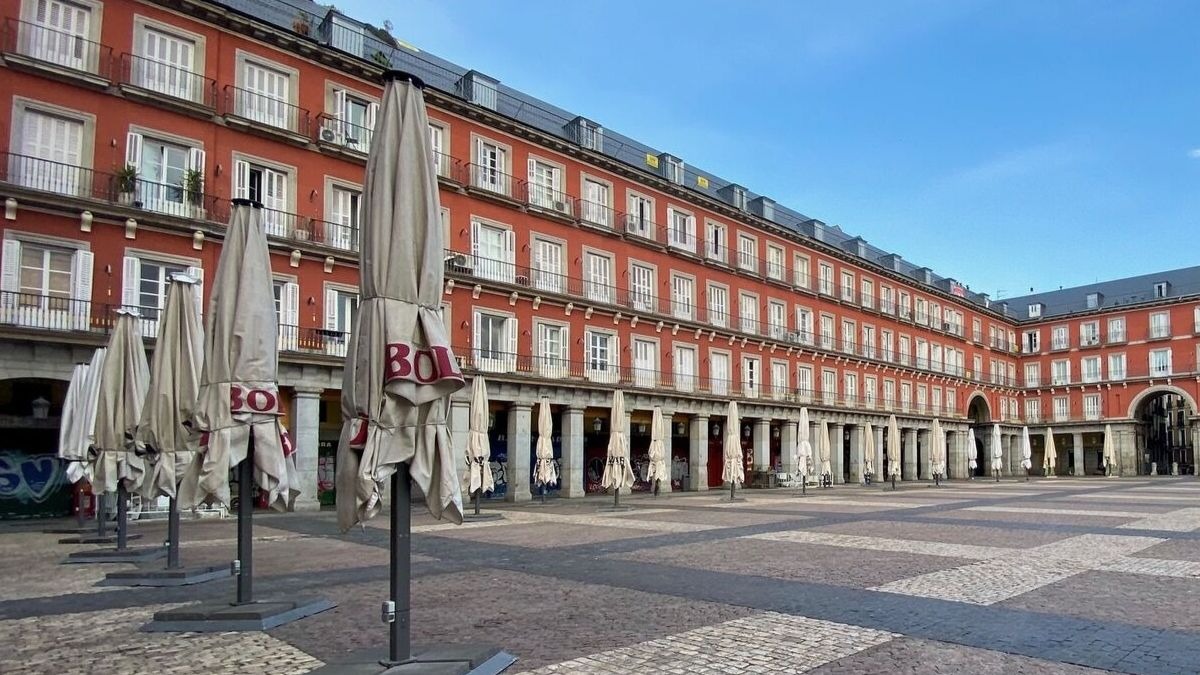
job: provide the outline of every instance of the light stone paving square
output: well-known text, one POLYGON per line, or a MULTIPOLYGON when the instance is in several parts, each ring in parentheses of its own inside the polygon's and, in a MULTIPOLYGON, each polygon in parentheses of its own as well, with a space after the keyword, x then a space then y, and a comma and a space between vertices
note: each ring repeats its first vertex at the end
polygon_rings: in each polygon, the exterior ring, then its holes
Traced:
POLYGON ((1150 515, 1134 522, 1119 525, 1120 528, 1186 532, 1194 531, 1200 528, 1200 508, 1185 508, 1163 513, 1150 515))
POLYGON ((524 675, 645 674, 732 675, 756 673, 803 673, 833 661, 890 641, 898 636, 892 633, 804 617, 767 612, 753 616, 717 624, 528 671, 524 675))
POLYGON ((1200 562, 1144 558, 1122 557, 1099 568, 1106 571, 1145 575, 1200 579, 1200 562))
POLYGON ((1118 511, 1096 510, 1079 510, 1056 508, 1024 507, 1015 506, 982 506, 967 507, 962 510, 969 511, 978 511, 1002 513, 1012 513, 1058 515, 1136 518, 1142 518, 1153 514, 1143 511, 1118 511))
POLYGON ((847 535, 809 531, 790 531, 750 535, 745 538, 796 543, 807 543, 859 549, 907 553, 947 557, 986 560, 1014 553, 1017 549, 924 541, 918 541, 865 536, 847 535))
POLYGON ((1196 496, 1191 495, 1171 496, 1136 494, 1122 494, 1107 493, 1103 494, 1086 494, 1057 497, 1052 501, 1068 501, 1078 499, 1111 501, 1125 501, 1153 502, 1160 501, 1164 502, 1185 503, 1195 502, 1196 496))

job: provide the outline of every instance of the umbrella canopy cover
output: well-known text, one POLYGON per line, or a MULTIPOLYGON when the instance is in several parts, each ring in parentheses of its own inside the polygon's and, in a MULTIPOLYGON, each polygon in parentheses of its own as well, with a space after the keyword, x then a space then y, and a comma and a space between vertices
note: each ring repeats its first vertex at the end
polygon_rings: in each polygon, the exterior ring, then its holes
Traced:
POLYGON ((888 476, 901 476, 901 440, 898 425, 894 415, 890 415, 888 421, 887 442, 888 476))
POLYGON ((813 448, 811 441, 811 429, 807 407, 802 407, 800 413, 800 418, 798 426, 796 455, 797 455, 796 465, 801 475, 811 475, 812 471, 813 448))
POLYGON ((865 427, 864 460, 864 473, 870 474, 874 474, 874 458, 877 451, 874 434, 873 426, 868 422, 865 427))
POLYGON ((556 468, 553 462, 552 429, 552 415, 548 399, 543 398, 539 404, 538 427, 538 437, 536 447, 534 473, 534 483, 539 486, 550 486, 558 481, 558 476, 556 468))
POLYGON ((1105 424, 1104 436, 1101 468, 1116 467, 1117 463, 1115 444, 1112 428, 1110 424, 1105 424))
POLYGON ((118 317, 108 345, 101 372, 94 432, 94 489, 101 493, 115 492, 120 481, 129 492, 136 490, 144 478, 145 464, 135 451, 134 438, 149 384, 149 368, 140 329, 140 318, 134 311, 118 310, 118 317))
POLYGON ((1021 467, 1027 470, 1033 467, 1031 459, 1032 455, 1032 450, 1028 427, 1026 426, 1022 428, 1022 460, 1021 467))
POLYGON ((932 473, 941 475, 945 473, 946 451, 946 436, 939 420, 935 418, 932 424, 931 437, 931 469, 932 473))
POLYGON ((451 348, 442 315, 445 243, 424 98, 418 82, 395 78, 386 83, 366 167, 362 209, 360 273, 361 303, 345 362, 341 404, 344 422, 337 458, 337 506, 340 527, 346 529, 379 513, 384 483, 401 465, 407 463, 412 481, 421 489, 431 516, 462 523, 461 488, 448 426, 449 396, 466 384, 451 348))
POLYGON ((1001 442, 1001 434, 998 424, 994 424, 992 429, 991 470, 999 472, 1003 470, 1003 450, 1001 442))
POLYGON ((832 475, 831 460, 832 449, 827 420, 822 419, 819 424, 818 435, 818 443, 820 458, 820 473, 823 475, 832 475))
POLYGON ((94 353, 90 363, 77 364, 73 371, 64 403, 60 428, 59 457, 67 462, 66 474, 71 483, 84 479, 92 481, 92 465, 89 460, 89 450, 93 442, 101 375, 106 348, 97 348, 94 353))
POLYGON ((969 428, 967 434, 967 449, 969 461, 969 467, 972 471, 978 468, 977 453, 978 452, 977 447, 975 434, 973 428, 969 428))
POLYGON ((723 446, 723 459, 722 480, 728 484, 743 485, 745 478, 745 473, 740 436, 740 415, 736 401, 730 401, 727 408, 723 446))
POLYGON ((632 488, 635 478, 631 467, 623 391, 615 390, 613 396, 613 400, 610 415, 610 431, 605 468, 602 477, 602 487, 612 489, 632 488))
POLYGON ((1057 453, 1052 429, 1048 427, 1045 434, 1045 443, 1043 468, 1047 474, 1052 474, 1055 472, 1057 453))
POLYGON ((186 470, 178 492, 181 508, 191 508, 208 501, 230 505, 229 471, 248 457, 252 440, 255 484, 267 492, 268 504, 277 509, 287 509, 299 492, 292 449, 280 421, 282 410, 277 382, 277 322, 270 260, 260 205, 244 200, 235 200, 218 263, 205 320, 203 358, 194 419, 195 428, 201 435, 200 446, 186 470))
POLYGON ((159 333, 151 364, 149 392, 138 427, 136 438, 138 451, 146 458, 148 475, 142 486, 142 497, 153 499, 162 496, 172 498, 176 496, 177 478, 192 460, 191 454, 197 449, 199 437, 191 428, 198 396, 200 371, 203 365, 203 332, 195 287, 196 279, 184 274, 172 275, 167 291, 165 306, 159 321, 159 333))
POLYGON ((649 464, 646 479, 652 486, 656 480, 663 480, 669 482, 671 478, 667 468, 665 446, 662 438, 664 433, 664 422, 661 407, 655 406, 653 410, 651 425, 651 439, 648 452, 649 464))
POLYGON ((481 491, 485 493, 495 490, 494 479, 490 464, 490 447, 488 435, 489 417, 489 405, 485 379, 481 376, 477 376, 473 379, 469 431, 466 456, 469 472, 468 484, 470 493, 481 491))

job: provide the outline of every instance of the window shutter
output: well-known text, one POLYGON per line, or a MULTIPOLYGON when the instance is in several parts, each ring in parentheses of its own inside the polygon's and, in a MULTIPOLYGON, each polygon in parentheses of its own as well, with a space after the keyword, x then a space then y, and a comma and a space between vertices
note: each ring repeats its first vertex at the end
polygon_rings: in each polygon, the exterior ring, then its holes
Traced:
POLYGON ((299 303, 299 284, 292 282, 288 282, 283 285, 281 300, 282 323, 286 325, 294 327, 298 325, 299 303))
POLYGON ((536 186, 535 175, 536 164, 536 160, 529 158, 527 161, 527 167, 528 179, 529 183, 536 186))
POLYGON ((92 298, 92 280, 94 256, 92 252, 83 250, 77 250, 73 259, 72 282, 72 291, 73 299, 77 300, 73 305, 75 309, 72 313, 76 322, 75 329, 80 330, 90 329, 90 310, 92 298))
POLYGON ((376 123, 378 112, 378 104, 373 102, 367 105, 364 121, 365 125, 370 132, 373 133, 376 123))
POLYGON ((338 313, 338 292, 332 289, 326 289, 325 294, 325 330, 336 330, 338 313))
POLYGON ((515 261, 515 232, 511 230, 506 230, 505 232, 506 262, 512 265, 515 261))
POLYGON ((562 361, 566 361, 568 359, 569 347, 569 329, 566 327, 561 327, 561 336, 559 348, 559 357, 562 361))
POLYGON ((338 119, 343 122, 348 122, 347 107, 347 98, 346 91, 342 90, 335 90, 334 95, 334 103, 335 113, 338 119))
POLYGON ((204 314, 204 271, 202 267, 196 266, 191 266, 186 269, 187 274, 196 280, 192 287, 196 302, 197 311, 202 318, 204 314))
MULTIPOLYGON (((21 244, 19 240, 9 239, 3 242, 3 254, 0 276, 0 291, 15 293, 19 291, 19 275, 21 255, 20 250, 21 244)), ((15 299, 6 301, 16 303, 15 299)))
POLYGON ((237 198, 248 198, 249 194, 250 176, 250 167, 249 163, 243 160, 235 160, 235 175, 234 196, 237 198))
POLYGON ((122 305, 129 307, 138 307, 138 290, 140 279, 140 260, 132 256, 125 256, 123 262, 122 289, 122 305))
POLYGON ((475 157, 475 163, 481 165, 484 163, 485 153, 485 141, 481 138, 476 138, 475 157))
POLYGON ((140 160, 142 153, 143 141, 143 137, 141 133, 130 132, 127 137, 126 161, 126 165, 131 166, 140 171, 140 160))
POLYGON ((471 344, 476 360, 475 366, 479 368, 478 360, 480 357, 482 344, 481 343, 481 326, 480 315, 477 311, 472 313, 472 339, 471 344))
POLYGON ((198 171, 203 176, 205 168, 205 150, 198 148, 191 148, 189 151, 188 165, 190 170, 198 171))
POLYGON ((480 240, 480 233, 481 226, 479 222, 473 221, 471 223, 471 252, 474 265, 479 266, 480 249, 481 245, 480 240))
POLYGON ((517 319, 514 317, 505 320, 505 327, 508 333, 509 341, 508 369, 515 372, 516 368, 518 345, 518 334, 517 319))

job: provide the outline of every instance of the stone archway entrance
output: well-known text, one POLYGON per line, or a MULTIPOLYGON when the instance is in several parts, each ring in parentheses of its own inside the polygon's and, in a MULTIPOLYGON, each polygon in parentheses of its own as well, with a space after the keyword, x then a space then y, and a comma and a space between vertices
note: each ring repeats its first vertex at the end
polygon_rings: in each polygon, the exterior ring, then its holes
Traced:
POLYGON ((1131 416, 1135 419, 1139 470, 1144 475, 1156 474, 1163 475, 1181 474, 1188 475, 1195 473, 1196 449, 1193 445, 1192 424, 1197 412, 1194 400, 1185 392, 1174 387, 1164 386, 1153 388, 1139 395, 1131 404, 1131 416))
POLYGON ((68 383, 64 381, 36 378, 18 378, 0 381, 0 519, 15 518, 66 516, 72 513, 72 488, 66 477, 65 464, 57 458, 58 438, 62 407, 68 383))
POLYGON ((967 469, 972 476, 989 476, 990 459, 986 456, 984 441, 986 434, 990 433, 990 424, 991 420, 990 407, 986 398, 982 393, 975 393, 969 398, 967 412, 968 419, 974 432, 975 446, 967 448, 967 454, 968 458, 974 457, 976 466, 973 470, 967 469))

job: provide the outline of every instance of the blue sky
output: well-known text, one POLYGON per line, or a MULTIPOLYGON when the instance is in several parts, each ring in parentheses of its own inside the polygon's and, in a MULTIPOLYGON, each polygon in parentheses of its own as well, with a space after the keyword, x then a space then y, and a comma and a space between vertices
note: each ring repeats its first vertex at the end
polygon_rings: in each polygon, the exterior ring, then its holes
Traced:
POLYGON ((656 2, 617 0, 598 2, 404 0, 396 3, 341 0, 340 10, 378 25, 389 19, 398 38, 611 128, 828 223, 985 292, 1009 296, 1200 264, 1200 3, 1185 1, 1070 1, 896 0, 820 2, 656 2))

